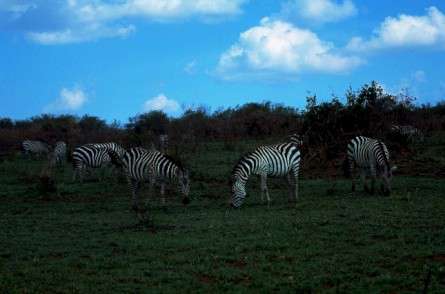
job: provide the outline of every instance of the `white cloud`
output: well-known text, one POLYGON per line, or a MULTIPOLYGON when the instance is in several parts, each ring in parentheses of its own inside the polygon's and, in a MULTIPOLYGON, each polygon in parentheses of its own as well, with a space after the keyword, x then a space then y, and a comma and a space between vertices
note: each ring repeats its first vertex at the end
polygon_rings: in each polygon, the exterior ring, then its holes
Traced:
POLYGON ((319 23, 339 21, 357 14, 357 9, 351 0, 344 0, 340 2, 333 0, 293 0, 285 3, 284 2, 280 15, 286 18, 292 18, 298 16, 301 18, 319 23))
POLYGON ((0 0, 0 27, 4 26, 14 30, 23 31, 30 40, 47 45, 62 44, 91 41, 101 38, 124 37, 135 31, 135 26, 128 22, 134 19, 141 19, 158 22, 170 22, 187 19, 196 19, 204 21, 221 20, 242 13, 241 6, 249 0, 112 0, 75 0, 47 1, 37 0, 33 1, 17 0, 0 0), (27 12, 32 10, 32 14, 27 12))
POLYGON ((180 106, 178 102, 165 96, 163 93, 160 94, 144 102, 143 109, 145 111, 151 111, 156 110, 154 111, 175 112, 179 110, 180 110, 180 106))
POLYGON ((374 31, 374 35, 368 41, 360 37, 356 37, 352 38, 347 47, 349 50, 358 51, 376 50, 377 49, 401 47, 414 46, 422 46, 445 45, 445 16, 440 10, 435 7, 429 7, 425 16, 414 16, 402 14, 396 18, 392 17, 388 17, 381 23, 379 28, 374 31))
POLYGON ((82 1, 85 3, 79 4, 73 1, 71 7, 75 7, 79 16, 84 19, 89 21, 106 20, 132 16, 144 17, 153 20, 169 20, 197 16, 204 16, 204 17, 233 15, 241 12, 241 5, 247 0, 128 0, 112 3, 106 3, 102 1, 82 1))
POLYGON ((267 76, 281 74, 294 76, 299 73, 307 71, 331 73, 339 73, 351 70, 361 64, 362 60, 353 56, 346 56, 336 53, 333 44, 320 40, 316 34, 308 30, 299 28, 287 22, 267 18, 263 18, 258 26, 253 27, 240 34, 239 40, 220 56, 216 71, 219 76, 226 79, 235 79, 243 75, 262 76, 267 76))
POLYGON ((184 68, 184 70, 187 74, 191 75, 196 73, 196 64, 197 64, 196 60, 192 60, 192 61, 186 64, 184 68))
POLYGON ((33 41, 45 45, 54 45, 61 44, 76 43, 83 42, 106 37, 110 38, 115 37, 120 37, 124 38, 131 34, 131 33, 135 31, 135 27, 133 25, 129 25, 125 27, 118 27, 114 28, 108 27, 103 27, 99 25, 92 25, 86 28, 78 29, 67 29, 62 31, 42 32, 31 32, 27 34, 27 37, 33 41))
POLYGON ((385 92, 395 96, 402 95, 408 95, 416 97, 420 97, 421 93, 425 93, 425 86, 428 81, 426 73, 422 70, 417 70, 412 72, 407 76, 401 78, 395 83, 391 86, 384 86, 385 92))
POLYGON ((60 96, 53 102, 45 107, 44 110, 49 112, 56 111, 74 111, 79 109, 87 102, 88 98, 86 94, 82 89, 78 88, 69 89, 67 88, 62 88, 60 92, 60 96))

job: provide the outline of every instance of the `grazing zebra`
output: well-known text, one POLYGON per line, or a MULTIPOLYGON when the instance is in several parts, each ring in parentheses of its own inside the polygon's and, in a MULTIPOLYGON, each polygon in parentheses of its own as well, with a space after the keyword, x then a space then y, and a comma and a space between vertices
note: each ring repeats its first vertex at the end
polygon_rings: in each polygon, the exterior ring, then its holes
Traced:
POLYGON ((403 137, 408 139, 409 141, 413 142, 417 140, 421 142, 425 141, 424 140, 424 135, 422 131, 415 127, 410 125, 392 125, 390 130, 394 133, 398 134, 403 137))
MULTIPOLYGON (((185 204, 189 204, 189 197, 190 183, 188 171, 183 168, 181 164, 169 156, 161 153, 155 150, 148 150, 138 147, 128 150, 121 161, 132 191, 132 209, 139 212, 139 199, 137 194, 142 182, 149 180, 151 187, 155 184, 156 180, 169 180, 178 184, 178 189, 183 196, 182 202, 185 204)), ((164 190, 161 188, 161 194, 163 202, 165 202, 164 194, 164 190)), ((110 157, 115 157, 115 152, 110 152, 110 157)))
POLYGON ((50 149, 48 144, 44 142, 40 141, 39 141, 26 140, 22 142, 22 148, 23 154, 28 155, 35 155, 39 156, 46 155, 49 153, 50 149))
POLYGON ((286 176, 289 187, 289 201, 298 201, 298 176, 300 164, 300 153, 299 148, 301 141, 295 134, 288 141, 280 144, 264 146, 259 147, 252 152, 242 157, 233 169, 231 182, 232 192, 232 196, 231 205, 236 208, 241 206, 246 195, 246 184, 251 173, 261 177, 261 196, 263 202, 265 195, 269 205, 270 203, 270 198, 267 186, 267 176, 278 177, 282 177, 286 176))
POLYGON ((63 165, 64 162, 66 158, 66 143, 62 141, 57 141, 59 142, 56 142, 53 152, 51 153, 50 162, 52 166, 58 165, 59 166, 63 165))
POLYGON ((90 168, 98 168, 107 165, 111 163, 118 164, 112 161, 108 153, 110 149, 104 148, 99 148, 95 147, 91 144, 85 145, 75 148, 72 154, 73 166, 74 170, 73 179, 74 182, 78 176, 81 182, 83 182, 83 170, 90 168))
POLYGON ((386 146, 382 141, 362 136, 357 136, 351 140, 347 147, 347 153, 344 165, 345 171, 345 175, 349 177, 352 176, 352 191, 355 191, 355 185, 353 173, 355 167, 360 169, 362 181, 366 192, 374 193, 374 187, 377 176, 381 177, 383 181, 381 188, 382 192, 386 195, 389 195, 391 191, 391 187, 390 182, 392 178, 392 173, 396 168, 395 166, 391 167, 390 166, 389 152, 386 146), (365 177, 370 176, 372 180, 371 185, 371 189, 370 191, 365 177))

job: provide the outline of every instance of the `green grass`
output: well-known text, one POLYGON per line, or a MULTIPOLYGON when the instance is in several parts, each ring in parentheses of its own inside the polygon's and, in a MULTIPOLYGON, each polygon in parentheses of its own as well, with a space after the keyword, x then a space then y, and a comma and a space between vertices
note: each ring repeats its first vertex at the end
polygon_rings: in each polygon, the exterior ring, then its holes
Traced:
POLYGON ((288 204, 284 180, 272 179, 269 186, 273 202, 269 208, 260 202, 258 180, 249 182, 249 196, 241 210, 227 209, 229 188, 226 183, 233 164, 250 145, 225 150, 221 143, 202 145, 195 156, 189 155, 188 164, 193 171, 191 193, 194 201, 187 207, 181 206, 179 197, 170 196, 167 209, 163 210, 158 199, 152 199, 150 210, 154 227, 136 226, 138 220, 130 210, 130 201, 126 183, 109 179, 102 182, 71 183, 71 171, 69 166, 57 171, 58 194, 40 195, 38 178, 42 162, 17 159, 0 163, 0 292, 194 292, 226 291, 231 292, 249 291, 265 293, 273 291, 288 292, 292 291, 305 292, 418 293, 422 291, 427 273, 431 271, 430 292, 445 292, 445 180, 425 177, 396 177, 393 182, 394 192, 390 197, 368 196, 361 192, 351 194, 349 181, 338 180, 334 191, 328 191, 332 184, 326 180, 301 180, 300 201, 296 206, 288 204))

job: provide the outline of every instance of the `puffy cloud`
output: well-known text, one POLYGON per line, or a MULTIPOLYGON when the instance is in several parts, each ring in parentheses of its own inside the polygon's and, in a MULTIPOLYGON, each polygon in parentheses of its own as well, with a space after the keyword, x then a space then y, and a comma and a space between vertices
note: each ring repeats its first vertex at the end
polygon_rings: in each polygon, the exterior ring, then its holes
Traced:
POLYGON ((3 0, 7 2, 0 1, 0 26, 20 31, 24 31, 30 40, 47 45, 89 41, 101 38, 124 37, 135 31, 135 26, 125 23, 134 18, 140 18, 152 21, 174 21, 179 19, 196 18, 204 20, 218 19, 241 13, 241 6, 248 0, 124 0, 116 1, 94 0, 70 0, 49 2, 45 0, 34 0, 32 4, 23 4, 24 0, 3 0))
POLYGON ((376 50, 377 49, 413 46, 422 46, 445 45, 445 16, 440 10, 435 7, 429 7, 425 16, 414 16, 402 14, 397 17, 388 17, 381 23, 379 28, 374 31, 374 35, 368 41, 360 37, 356 37, 352 38, 347 47, 349 50, 358 51, 376 50))
POLYGON ((84 1, 80 4, 73 0, 71 7, 76 7, 79 17, 88 20, 97 20, 114 19, 131 16, 136 16, 145 17, 154 20, 166 20, 173 19, 196 16, 221 16, 237 14, 241 12, 241 5, 247 0, 156 0, 128 0, 115 3, 107 3, 100 1, 84 1))
POLYGON ((331 43, 320 40, 316 34, 308 30, 299 28, 287 22, 267 18, 263 18, 258 26, 253 27, 240 34, 239 40, 220 56, 219 62, 217 66, 216 73, 221 77, 227 79, 237 78, 243 75, 264 76, 279 74, 295 75, 304 71, 309 71, 331 73, 337 73, 346 72, 356 67, 362 63, 362 60, 357 57, 351 56, 345 56, 336 52, 335 48, 331 43))
POLYGON ((285 17, 293 17, 298 16, 304 19, 320 23, 331 22, 338 21, 353 16, 357 14, 357 9, 351 0, 343 0, 340 4, 338 1, 328 0, 292 0, 294 1, 289 1, 283 4, 282 9, 280 14, 285 17))
POLYGON ((79 109, 87 102, 88 98, 85 92, 78 88, 69 89, 67 88, 62 88, 60 92, 60 96, 53 102, 45 107, 44 110, 49 112, 56 111, 74 111, 79 109))
POLYGON ((176 112, 180 110, 180 106, 178 102, 165 96, 163 93, 160 94, 144 102, 143 109, 145 111, 151 111, 155 110, 157 111, 172 112, 176 112))

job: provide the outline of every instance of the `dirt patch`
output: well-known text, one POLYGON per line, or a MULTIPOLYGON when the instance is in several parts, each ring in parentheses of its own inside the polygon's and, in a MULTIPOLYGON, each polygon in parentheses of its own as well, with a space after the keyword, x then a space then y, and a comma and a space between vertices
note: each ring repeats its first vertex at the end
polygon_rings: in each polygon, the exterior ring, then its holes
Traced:
POLYGON ((228 260, 224 262, 229 266, 233 267, 234 268, 242 269, 248 264, 244 261, 240 260, 228 260))
POLYGON ((210 275, 204 274, 198 274, 196 276, 199 281, 204 284, 213 284, 217 282, 217 279, 214 277, 210 275))
POLYGON ((246 274, 243 274, 243 275, 236 277, 231 281, 235 283, 236 284, 242 284, 247 286, 251 284, 253 280, 252 277, 246 274))
POLYGON ((430 260, 436 261, 442 263, 444 263, 445 265, 445 253, 443 254, 437 254, 430 257, 432 259, 430 260))

